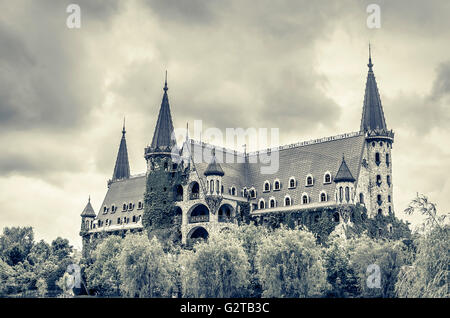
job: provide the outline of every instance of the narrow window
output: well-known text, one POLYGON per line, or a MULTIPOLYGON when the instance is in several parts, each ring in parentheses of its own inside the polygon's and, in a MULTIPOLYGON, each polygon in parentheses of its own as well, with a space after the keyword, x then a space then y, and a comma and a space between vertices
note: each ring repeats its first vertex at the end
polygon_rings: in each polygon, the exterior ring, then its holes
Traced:
POLYGON ((290 186, 289 184, 290 188, 294 188, 295 186, 295 179, 293 178, 291 178, 289 182, 290 182, 290 186))
POLYGON ((375 162, 378 166, 380 163, 380 153, 378 152, 376 152, 375 157, 375 162))
POLYGON ((339 190, 339 202, 342 202, 343 200, 343 187, 340 187, 339 190))
POLYGON ((290 206, 291 205, 291 201, 289 197, 286 197, 285 200, 285 204, 286 206, 290 206))
POLYGON ((378 186, 380 186, 382 181, 381 180, 381 175, 377 175, 376 178, 376 182, 378 186))
POLYGON ((303 195, 302 200, 303 204, 307 204, 308 202, 308 196, 307 195, 303 195))
POLYGON ((276 200, 272 199, 270 201, 270 208, 274 208, 275 206, 275 201, 276 200))
POLYGON ((331 183, 331 175, 327 173, 328 174, 325 174, 324 182, 327 183, 331 183))
POLYGON ((210 193, 213 193, 214 191, 214 180, 210 180, 210 193))
POLYGON ((359 200, 361 204, 364 204, 364 195, 365 194, 361 193, 359 195, 359 200))
POLYGON ((308 176, 307 179, 307 185, 309 186, 313 185, 313 178, 310 176, 308 176))
POLYGON ((280 188, 280 182, 279 181, 275 181, 274 186, 275 190, 279 190, 280 188))
POLYGON ((259 203, 260 209, 264 209, 264 201, 262 201, 264 200, 260 201, 260 205, 259 203))
POLYGON ((345 190, 345 198, 348 203, 350 200, 350 194, 349 187, 346 187, 345 190))
POLYGON ((387 183, 389 187, 391 184, 391 182, 390 175, 387 175, 387 183))
POLYGON ((386 165, 389 166, 390 162, 389 154, 387 152, 386 157, 386 165))
POLYGON ((328 201, 326 199, 326 195, 323 191, 321 194, 320 201, 323 202, 328 201))
POLYGON ((266 181, 264 185, 264 191, 269 191, 270 189, 270 183, 266 181))
POLYGON ((220 191, 220 189, 219 180, 216 180, 216 191, 218 195, 220 191))

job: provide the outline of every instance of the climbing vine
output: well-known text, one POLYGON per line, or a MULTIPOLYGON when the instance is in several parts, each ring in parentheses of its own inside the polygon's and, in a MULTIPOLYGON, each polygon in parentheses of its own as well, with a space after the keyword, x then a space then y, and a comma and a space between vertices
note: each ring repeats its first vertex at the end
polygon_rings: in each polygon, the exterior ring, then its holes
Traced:
POLYGON ((154 235, 163 240, 178 241, 181 235, 181 217, 176 215, 175 206, 176 198, 175 185, 186 185, 187 181, 187 171, 182 167, 173 168, 169 159, 165 157, 157 157, 152 159, 153 170, 147 175, 146 191, 144 196, 145 208, 143 215, 143 226, 150 235, 154 235))

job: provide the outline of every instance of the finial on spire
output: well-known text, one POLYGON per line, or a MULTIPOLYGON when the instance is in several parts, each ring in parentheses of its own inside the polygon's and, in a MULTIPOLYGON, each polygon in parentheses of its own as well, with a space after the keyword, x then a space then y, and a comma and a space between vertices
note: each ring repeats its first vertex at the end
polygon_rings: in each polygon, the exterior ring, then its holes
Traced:
POLYGON ((212 150, 212 156, 215 157, 215 146, 212 150))
POLYGON ((123 128, 122 133, 124 136, 126 132, 125 127, 125 117, 124 115, 123 124, 123 128))
POLYGON ((369 66, 369 71, 372 71, 373 63, 372 65, 371 52, 371 46, 369 41, 369 61, 368 68, 369 66))
POLYGON ((88 203, 90 203, 90 194, 88 198, 88 203))
POLYGON ((188 121, 186 124, 186 141, 190 140, 189 139, 189 130, 188 121))
POLYGON ((167 71, 166 69, 165 76, 165 81, 164 90, 166 93, 168 89, 167 82, 167 71))

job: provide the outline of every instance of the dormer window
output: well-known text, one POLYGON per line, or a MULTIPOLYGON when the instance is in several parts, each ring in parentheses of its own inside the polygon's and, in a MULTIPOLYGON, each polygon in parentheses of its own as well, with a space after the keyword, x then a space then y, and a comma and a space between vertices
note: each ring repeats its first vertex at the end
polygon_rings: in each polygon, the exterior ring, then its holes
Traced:
POLYGON ((247 188, 244 188, 242 191, 243 198, 244 196, 245 198, 248 196, 248 192, 247 188))
POLYGON ((331 174, 330 172, 326 172, 324 175, 324 184, 328 184, 331 183, 331 174))
POLYGON ((267 179, 264 183, 263 191, 265 192, 269 192, 270 190, 270 183, 267 179))
POLYGON ((127 204, 125 203, 124 202, 122 211, 126 211, 127 209, 127 204))
POLYGON ((138 209, 142 209, 143 208, 143 204, 140 200, 138 203, 138 209))
POLYGON ((260 199, 259 204, 259 209, 265 209, 265 203, 264 199, 260 199))
POLYGON ((270 208, 275 208, 276 206, 276 202, 274 198, 271 198, 269 202, 270 206, 270 208))
POLYGON ((291 206, 292 202, 290 196, 286 196, 284 200, 285 206, 291 206))
POLYGON ((292 189, 296 187, 296 181, 295 177, 291 177, 289 180, 289 188, 292 189))
POLYGON ((278 179, 274 181, 274 191, 279 191, 281 187, 281 184, 279 180, 278 179))
POLYGON ((320 194, 320 202, 326 202, 327 200, 327 195, 325 191, 322 191, 320 194))
POLYGON ((130 202, 128 205, 128 209, 131 210, 133 209, 133 203, 130 202))
POLYGON ((306 179, 306 186, 313 186, 313 177, 312 175, 308 175, 306 179))
POLYGON ((307 194, 305 193, 303 193, 302 196, 302 204, 308 204, 309 202, 309 198, 307 194))
POLYGON ((254 188, 253 188, 251 189, 250 190, 250 197, 252 198, 256 198, 256 192, 254 188))
POLYGON ((114 213, 117 209, 118 208, 114 205, 112 205, 111 209, 111 213, 114 213))
POLYGON ((105 205, 103 209, 103 214, 105 214, 109 211, 107 211, 107 207, 105 205))

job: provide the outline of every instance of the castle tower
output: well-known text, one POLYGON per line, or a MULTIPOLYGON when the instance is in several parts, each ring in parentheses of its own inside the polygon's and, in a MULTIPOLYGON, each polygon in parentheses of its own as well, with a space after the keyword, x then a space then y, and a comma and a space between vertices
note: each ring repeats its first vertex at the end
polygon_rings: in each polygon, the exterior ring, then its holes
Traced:
POLYGON ((222 177, 224 176, 224 172, 217 160, 215 153, 215 148, 212 151, 212 160, 208 165, 206 170, 203 172, 206 177, 207 185, 207 195, 217 196, 222 194, 222 177))
POLYGON ((147 162, 147 173, 151 172, 156 166, 163 165, 165 170, 169 170, 172 169, 172 162, 174 159, 178 159, 178 154, 176 141, 173 137, 173 133, 174 129, 170 110, 169 99, 168 101, 167 71, 163 90, 164 92, 156 125, 151 145, 145 149, 145 158, 147 162))
POLYGON ((355 190, 354 186, 355 180, 348 167, 343 156, 341 164, 335 177, 334 176, 334 180, 336 187, 335 193, 336 199, 337 204, 353 204, 355 196, 355 190))
POLYGON ((369 45, 369 61, 368 65, 369 69, 367 77, 360 130, 365 133, 366 139, 366 146, 364 150, 362 167, 367 170, 368 181, 367 184, 367 192, 369 202, 365 202, 370 218, 378 214, 387 215, 393 212, 392 160, 391 154, 392 146, 394 139, 394 134, 392 130, 388 130, 385 119, 380 96, 374 74, 373 69, 373 64, 369 45))
POLYGON ((83 244, 83 257, 86 257, 88 252, 86 247, 89 243, 89 237, 88 232, 92 227, 93 222, 95 219, 96 215, 94 210, 90 202, 90 195, 88 201, 88 202, 83 210, 81 214, 81 223, 80 236, 82 236, 83 244))
POLYGON ((117 157, 113 174, 112 179, 112 181, 128 178, 130 177, 130 168, 128 159, 128 155, 125 134, 126 134, 125 125, 125 120, 124 120, 122 132, 122 136, 117 157))

